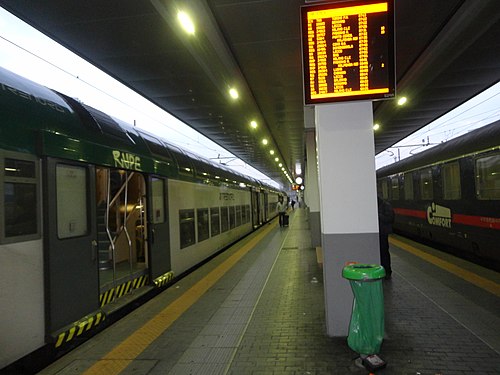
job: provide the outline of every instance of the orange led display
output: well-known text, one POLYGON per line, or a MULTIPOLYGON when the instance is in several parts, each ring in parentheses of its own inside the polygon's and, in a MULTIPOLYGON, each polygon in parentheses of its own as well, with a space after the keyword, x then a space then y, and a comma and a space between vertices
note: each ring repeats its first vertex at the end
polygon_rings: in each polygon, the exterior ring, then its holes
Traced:
POLYGON ((305 104, 311 104, 355 100, 371 100, 391 98, 395 96, 394 69, 394 23, 393 0, 373 0, 371 1, 351 1, 339 3, 314 5, 302 7, 302 32, 305 104))

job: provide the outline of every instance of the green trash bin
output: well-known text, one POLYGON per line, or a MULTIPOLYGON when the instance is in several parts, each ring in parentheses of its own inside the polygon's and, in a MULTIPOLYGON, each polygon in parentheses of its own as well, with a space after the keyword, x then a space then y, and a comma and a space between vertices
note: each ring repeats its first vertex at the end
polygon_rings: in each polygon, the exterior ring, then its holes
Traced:
POLYGON ((356 264, 345 265, 342 272, 342 276, 349 280, 354 295, 354 299, 352 313, 347 341, 350 348, 361 355, 367 355, 378 354, 383 340, 384 332, 384 308, 382 280, 385 276, 385 271, 382 266, 371 264, 356 264))

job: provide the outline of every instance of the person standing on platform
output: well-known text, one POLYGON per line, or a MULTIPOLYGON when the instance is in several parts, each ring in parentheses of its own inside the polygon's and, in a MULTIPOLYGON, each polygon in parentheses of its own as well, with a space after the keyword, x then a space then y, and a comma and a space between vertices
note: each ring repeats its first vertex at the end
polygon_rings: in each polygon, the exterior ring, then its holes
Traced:
POLYGON ((277 205, 277 209, 279 214, 279 223, 280 227, 284 226, 285 222, 284 221, 284 217, 286 214, 287 205, 284 201, 283 197, 281 196, 279 196, 277 205))
POLYGON ((296 202, 295 202, 292 198, 291 203, 292 210, 294 210, 294 207, 296 202))
POLYGON ((392 272, 391 263, 391 259, 389 251, 389 247, 388 236, 392 231, 392 226, 395 218, 394 211, 390 203, 386 201, 379 197, 377 197, 378 209, 379 233, 380 254, 381 264, 384 268, 386 272, 386 279, 391 279, 392 272))

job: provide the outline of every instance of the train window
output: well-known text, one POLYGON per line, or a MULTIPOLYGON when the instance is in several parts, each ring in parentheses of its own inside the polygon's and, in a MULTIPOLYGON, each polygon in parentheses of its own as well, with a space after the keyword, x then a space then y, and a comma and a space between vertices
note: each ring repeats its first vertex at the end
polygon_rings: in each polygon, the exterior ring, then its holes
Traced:
POLYGON ((33 213, 33 208, 37 207, 36 196, 36 184, 10 183, 4 183, 4 190, 5 214, 5 237, 9 237, 29 235, 37 233, 37 215, 33 213))
POLYGON ((241 208, 241 213, 242 217, 241 220, 242 224, 245 224, 247 222, 246 215, 245 205, 242 205, 241 208))
POLYGON ((476 190, 477 198, 483 200, 500 200, 500 155, 493 155, 476 160, 476 190))
POLYGON ((211 209, 210 207, 211 227, 211 235, 212 237, 218 235, 220 232, 220 211, 219 207, 212 207, 211 209))
POLYGON ((413 178, 413 174, 411 173, 406 173, 403 175, 403 179, 404 199, 407 200, 413 200, 414 198, 413 178))
POLYGON ((236 224, 235 222, 236 226, 237 227, 241 225, 241 206, 237 205, 239 206, 235 206, 236 224))
POLYGON ((11 177, 32 178, 36 178, 35 163, 32 161, 21 160, 6 158, 5 161, 4 172, 6 177, 11 177))
POLYGON ((388 180, 385 178, 383 178, 380 182, 380 186, 379 191, 382 195, 382 198, 386 200, 389 199, 389 195, 388 180))
POLYGON ((197 209, 197 220, 198 238, 198 242, 200 242, 209 238, 209 212, 208 208, 203 208, 201 209, 197 209))
POLYGON ((397 176, 392 176, 391 179, 391 196, 392 200, 399 200, 399 177, 397 176))
POLYGON ((441 172, 443 191, 443 198, 446 200, 457 200, 461 198, 460 168, 459 162, 453 162, 442 165, 442 174, 441 172))
POLYGON ((230 229, 231 229, 235 228, 236 224, 235 217, 235 206, 230 206, 229 209, 229 217, 230 229))
POLYGON ((172 155, 173 155, 177 162, 179 170, 179 173, 183 175, 192 177, 193 175, 193 167, 191 164, 191 160, 188 156, 183 153, 183 151, 176 147, 171 145, 169 145, 169 150, 172 155))
POLYGON ((272 213, 276 212, 277 210, 277 202, 272 202, 270 203, 269 204, 269 212, 272 213))
MULTIPOLYGON (((88 125, 88 122, 97 122, 97 123, 104 134, 110 135, 128 143, 133 145, 134 141, 131 139, 126 130, 123 129, 115 120, 105 113, 100 111, 96 109, 83 104, 83 106, 87 111, 90 115, 86 118, 91 121, 84 121, 84 125, 88 125)), ((94 127, 93 124, 89 126, 94 127)))
POLYGON ((164 183, 163 179, 156 178, 152 178, 152 222, 155 224, 165 223, 165 219, 164 188, 164 183))
POLYGON ((179 214, 180 242, 180 247, 183 248, 193 245, 195 242, 195 226, 194 209, 187 209, 185 210, 179 210, 179 214))
POLYGON ((166 147, 164 146, 162 142, 155 138, 149 135, 142 132, 138 132, 144 140, 150 151, 154 154, 162 156, 162 161, 168 162, 166 163, 170 165, 174 163, 172 157, 170 153, 166 147))
POLYGON ((428 168, 421 171, 420 172, 420 196, 422 200, 432 200, 433 198, 433 188, 432 169, 428 168))
POLYGON ((3 173, 0 177, 3 181, 3 185, 0 186, 0 192, 3 186, 3 195, 0 199, 0 207, 3 203, 3 219, 0 215, 0 222, 3 228, 0 232, 0 242, 8 243, 31 240, 39 237, 39 225, 38 182, 37 175, 38 167, 36 162, 31 160, 24 160, 16 158, 6 158, 2 161, 0 158, 0 165, 3 165, 3 173))
POLYGON ((221 207, 221 232, 225 232, 229 230, 229 216, 228 207, 221 207))
POLYGON ((61 164, 56 165, 56 194, 58 239, 72 238, 84 235, 88 232, 88 214, 87 169, 83 167, 61 164))
POLYGON ((251 205, 245 205, 246 217, 246 223, 249 223, 251 221, 250 206, 251 205))

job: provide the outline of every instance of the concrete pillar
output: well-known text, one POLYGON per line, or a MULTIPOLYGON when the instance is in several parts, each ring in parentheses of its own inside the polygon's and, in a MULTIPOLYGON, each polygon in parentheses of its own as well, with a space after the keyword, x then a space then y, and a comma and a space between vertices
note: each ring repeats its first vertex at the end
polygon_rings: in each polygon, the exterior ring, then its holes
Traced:
POLYGON ((318 166, 315 124, 315 116, 314 107, 305 107, 304 110, 305 135, 307 164, 305 168, 305 185, 304 196, 305 202, 308 208, 310 230, 311 234, 312 246, 317 247, 321 246, 321 234, 320 211, 319 189, 318 180, 318 166))
POLYGON ((327 332, 328 336, 346 336, 348 332, 353 298, 349 283, 341 275, 342 269, 346 262, 355 261, 362 263, 373 263, 380 264, 379 251, 373 125, 372 103, 368 101, 322 105, 316 106, 316 125, 319 165, 319 182, 321 227, 327 332))

